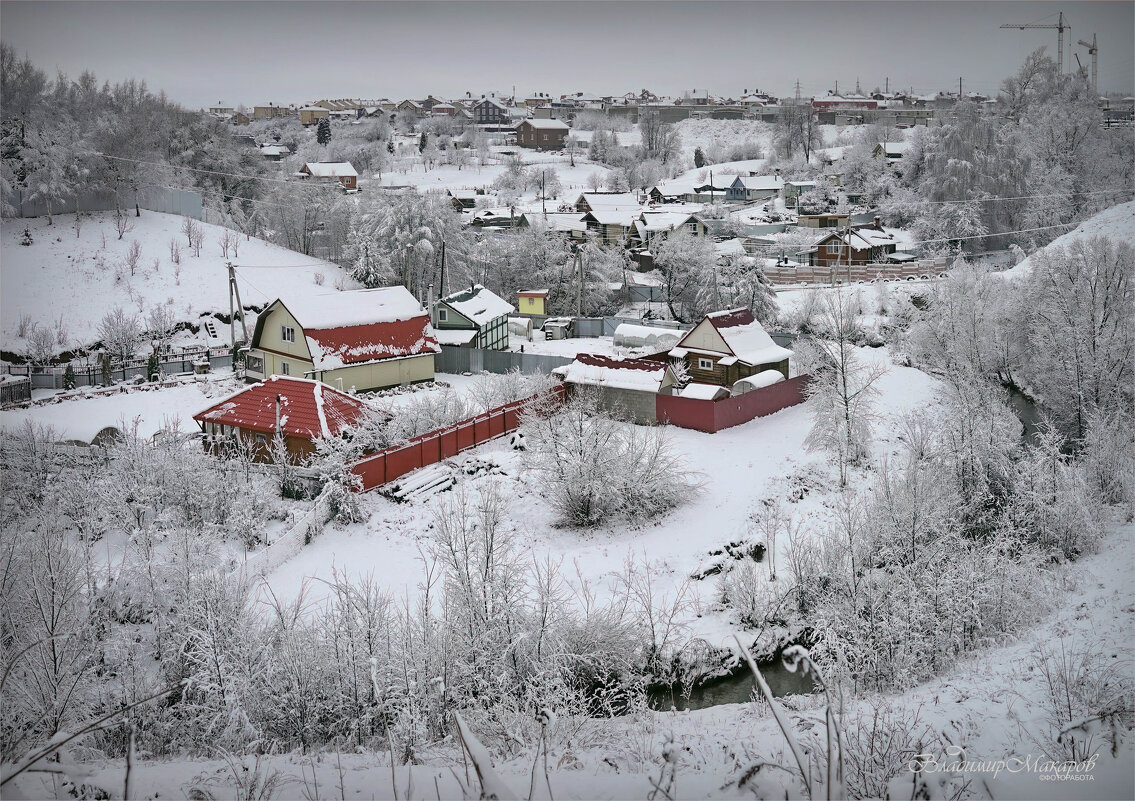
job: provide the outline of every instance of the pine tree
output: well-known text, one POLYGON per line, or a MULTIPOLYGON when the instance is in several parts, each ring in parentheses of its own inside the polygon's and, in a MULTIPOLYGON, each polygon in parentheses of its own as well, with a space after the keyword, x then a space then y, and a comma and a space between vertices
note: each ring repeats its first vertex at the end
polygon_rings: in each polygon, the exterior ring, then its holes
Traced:
POLYGON ((395 146, 392 139, 387 141, 387 152, 393 156, 395 152, 395 146))
POLYGON ((700 147, 696 147, 693 154, 694 164, 696 168, 703 168, 706 164, 706 160, 703 152, 700 147))
POLYGON ((427 146, 428 139, 428 135, 424 130, 420 136, 419 143, 418 147, 419 153, 423 153, 427 146))
POLYGON ((158 376, 158 360, 157 351, 152 351, 147 360, 146 375, 147 381, 155 381, 158 376))
POLYGON ((111 366, 111 361, 109 353, 104 352, 100 360, 101 374, 103 384, 108 386, 112 383, 111 366))
POLYGON ((72 363, 68 362, 66 366, 63 378, 63 388, 67 390, 75 389, 77 384, 75 374, 73 368, 72 363))
POLYGON ((321 145, 325 145, 329 143, 332 137, 330 124, 328 118, 321 118, 317 125, 317 142, 321 145))

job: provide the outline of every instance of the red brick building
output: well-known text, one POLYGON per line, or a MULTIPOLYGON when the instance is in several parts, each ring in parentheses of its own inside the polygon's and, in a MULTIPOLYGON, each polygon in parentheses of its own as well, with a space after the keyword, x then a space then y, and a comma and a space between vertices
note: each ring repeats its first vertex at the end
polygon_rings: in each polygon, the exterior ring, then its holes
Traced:
POLYGON ((570 131, 570 127, 561 121, 552 119, 525 119, 516 126, 517 134, 517 144, 522 147, 546 150, 558 150, 564 148, 566 138, 570 131))

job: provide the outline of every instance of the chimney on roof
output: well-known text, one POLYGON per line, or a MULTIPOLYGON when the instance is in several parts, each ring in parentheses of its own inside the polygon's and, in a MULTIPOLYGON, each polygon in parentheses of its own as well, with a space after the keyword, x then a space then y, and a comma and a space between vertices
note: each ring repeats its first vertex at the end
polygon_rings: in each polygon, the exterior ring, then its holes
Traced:
POLYGON ((879 230, 882 230, 881 222, 881 218, 878 214, 874 218, 874 227, 879 230))

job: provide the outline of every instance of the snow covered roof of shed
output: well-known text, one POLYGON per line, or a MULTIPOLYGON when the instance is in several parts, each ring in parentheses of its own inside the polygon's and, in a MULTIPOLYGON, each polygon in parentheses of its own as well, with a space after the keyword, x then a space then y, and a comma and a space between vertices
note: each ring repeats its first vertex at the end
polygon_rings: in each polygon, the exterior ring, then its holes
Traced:
POLYGON ((471 288, 458 291, 440 299, 439 303, 444 303, 478 326, 484 325, 501 316, 505 316, 515 311, 514 307, 508 302, 480 284, 476 284, 471 288))
POLYGON ((879 143, 878 148, 889 157, 901 157, 910 147, 912 143, 908 141, 892 142, 879 143))
POLYGON ((592 210, 601 209, 640 209, 642 205, 635 193, 582 193, 576 201, 577 205, 580 200, 584 200, 592 210))
POLYGON ((243 389, 225 398, 194 416, 194 420, 203 423, 209 422, 269 434, 276 434, 276 397, 280 397, 280 429, 282 434, 309 439, 338 436, 345 429, 363 420, 372 410, 366 404, 319 381, 286 376, 272 376, 264 381, 243 389))
POLYGON ((735 186, 739 185, 745 189, 756 191, 778 191, 783 188, 785 182, 780 176, 772 175, 766 175, 764 176, 737 176, 735 180, 731 185, 735 186))
POLYGON ((303 166, 313 177, 338 177, 357 176, 358 174, 352 164, 348 162, 316 162, 314 163, 307 163, 303 166))
POLYGON ((651 392, 657 392, 665 376, 668 365, 664 362, 641 359, 619 359, 606 356, 589 354, 579 354, 571 364, 554 369, 553 373, 560 376, 569 383, 651 392))
POLYGON ((715 400, 721 398, 726 397, 730 394, 729 390, 722 386, 710 384, 691 382, 675 394, 681 397, 705 400, 715 400))

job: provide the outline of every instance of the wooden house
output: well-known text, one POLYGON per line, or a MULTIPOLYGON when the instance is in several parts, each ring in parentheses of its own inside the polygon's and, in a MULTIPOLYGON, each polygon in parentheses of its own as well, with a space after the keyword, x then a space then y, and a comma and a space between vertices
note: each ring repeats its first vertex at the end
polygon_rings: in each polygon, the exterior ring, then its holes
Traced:
POLYGON ((803 252, 807 258, 806 263, 812 266, 829 268, 841 265, 851 266, 886 262, 889 256, 897 251, 898 242, 894 234, 887 232, 877 222, 875 226, 866 226, 854 229, 849 233, 845 230, 834 230, 803 252))
POLYGON ((516 311, 512 305, 480 284, 450 294, 438 300, 432 309, 432 321, 439 344, 487 349, 504 350, 508 349, 508 317, 516 311))
POLYGON ((330 183, 337 182, 346 190, 356 190, 358 173, 350 162, 316 162, 318 163, 305 163, 299 172, 301 176, 311 177, 321 182, 330 183))
POLYGON ((791 351, 776 344, 748 309, 735 309, 708 314, 669 351, 670 358, 685 360, 693 382, 731 387, 740 379, 768 370, 778 370, 787 378, 791 351))
POLYGON ((314 294, 275 300, 258 316, 254 333, 246 358, 246 375, 255 381, 273 375, 286 375, 313 378, 343 389, 369 390, 434 380, 434 355, 440 351, 428 314, 408 290, 401 286, 385 288, 314 294))
POLYGON ((563 148, 570 129, 567 124, 555 119, 525 119, 516 126, 517 134, 517 144, 522 147, 546 150, 559 150, 563 148))
POLYGON ((768 175, 766 176, 737 176, 728 186, 726 196, 728 200, 749 202, 767 200, 775 197, 783 191, 785 183, 779 175, 768 175))
POLYGON ((289 456, 300 464, 315 453, 317 440, 341 436, 347 429, 378 413, 359 400, 318 381, 288 376, 271 376, 264 380, 221 399, 193 417, 202 429, 206 449, 212 452, 222 452, 239 442, 250 448, 254 459, 263 462, 272 462, 272 445, 276 435, 282 437, 289 456))

